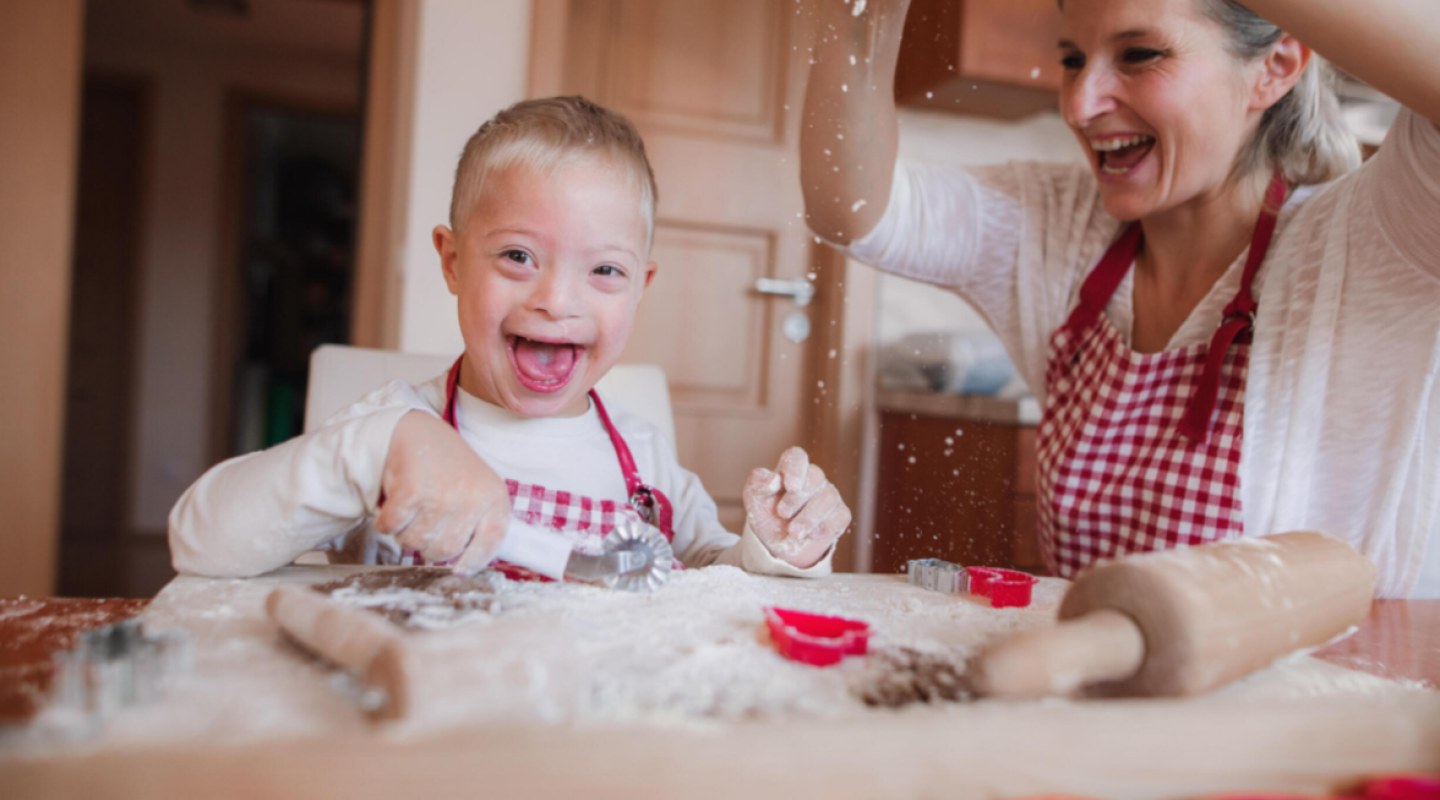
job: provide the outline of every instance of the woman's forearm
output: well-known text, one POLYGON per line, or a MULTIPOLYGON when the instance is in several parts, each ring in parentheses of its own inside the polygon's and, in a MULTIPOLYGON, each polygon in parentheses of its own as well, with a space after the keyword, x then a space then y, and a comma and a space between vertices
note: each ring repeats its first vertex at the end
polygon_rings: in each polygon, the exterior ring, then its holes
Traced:
POLYGON ((859 14, 854 13, 860 0, 815 0, 818 17, 801 134, 801 176, 809 227, 828 240, 846 244, 863 236, 877 225, 887 205, 898 144, 893 86, 900 41, 909 0, 871 0, 859 14))
POLYGON ((1435 0, 1242 0, 1245 6, 1290 33, 1336 65, 1432 121, 1440 125, 1440 4, 1435 0))

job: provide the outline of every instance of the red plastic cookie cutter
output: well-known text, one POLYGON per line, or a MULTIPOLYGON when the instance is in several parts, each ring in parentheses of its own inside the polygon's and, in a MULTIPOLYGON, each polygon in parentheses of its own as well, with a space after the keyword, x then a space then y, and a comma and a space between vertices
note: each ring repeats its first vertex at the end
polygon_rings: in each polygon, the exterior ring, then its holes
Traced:
POLYGON ((861 621, 767 606, 765 610, 767 627, 779 653, 788 659, 814 666, 832 665, 851 655, 865 655, 868 649, 869 624, 861 621))
POLYGON ((1000 568, 968 567, 970 593, 989 598, 993 607, 1026 607, 1031 603, 1033 586, 1038 581, 1037 577, 1021 572, 1000 568))

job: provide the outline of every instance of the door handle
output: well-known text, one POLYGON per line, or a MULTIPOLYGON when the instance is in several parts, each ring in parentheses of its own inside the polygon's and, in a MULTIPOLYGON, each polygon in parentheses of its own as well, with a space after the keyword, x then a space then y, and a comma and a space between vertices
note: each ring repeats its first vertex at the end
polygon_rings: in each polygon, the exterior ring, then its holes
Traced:
POLYGON ((785 280, 769 278, 759 278, 755 284, 754 289, 757 293, 791 297, 797 307, 804 307, 810 304, 816 292, 814 285, 806 280, 785 280))

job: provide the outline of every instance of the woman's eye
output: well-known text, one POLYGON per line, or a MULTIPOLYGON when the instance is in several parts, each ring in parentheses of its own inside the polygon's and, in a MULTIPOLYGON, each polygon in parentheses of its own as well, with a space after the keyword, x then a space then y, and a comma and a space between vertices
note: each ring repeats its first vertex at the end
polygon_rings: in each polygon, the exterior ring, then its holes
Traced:
POLYGON ((523 250, 512 250, 504 251, 503 256, 508 259, 518 264, 527 265, 531 263, 531 256, 523 250))
POLYGON ((1061 58, 1061 64, 1064 69, 1069 70, 1078 70, 1083 68, 1085 64, 1085 60, 1084 56, 1076 54, 1066 55, 1061 58))
POLYGON ((1135 64, 1144 63, 1156 59, 1163 54, 1159 51, 1150 49, 1138 48, 1132 48, 1126 50, 1123 57, 1126 63, 1135 64))
POLYGON ((600 265, 594 269, 593 274, 604 277, 619 276, 623 276, 624 272, 614 265, 600 265))

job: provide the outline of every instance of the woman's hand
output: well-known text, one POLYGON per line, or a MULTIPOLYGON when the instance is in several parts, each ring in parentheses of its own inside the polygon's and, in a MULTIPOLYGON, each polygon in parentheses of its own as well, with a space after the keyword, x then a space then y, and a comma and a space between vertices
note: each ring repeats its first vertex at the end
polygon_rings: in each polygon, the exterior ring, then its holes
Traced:
POLYGON ((898 143, 893 87, 901 37, 910 0, 871 0, 862 7, 857 0, 814 0, 817 17, 801 132, 801 178, 809 227, 826 240, 846 244, 860 238, 876 227, 888 203, 898 143))
POLYGON ((762 468, 754 470, 747 481, 742 494, 750 528, 772 554, 795 567, 805 569, 817 563, 849 526, 852 516, 833 484, 827 481, 822 469, 809 463, 807 452, 797 446, 784 452, 775 471, 762 468))
POLYGON ((382 475, 382 505, 374 526, 379 533, 395 537, 402 548, 419 551, 428 562, 442 561, 459 556, 455 569, 466 572, 476 572, 491 561, 504 538, 510 518, 510 500, 505 482, 466 444, 456 430, 432 415, 416 411, 406 414, 394 430, 382 475))

